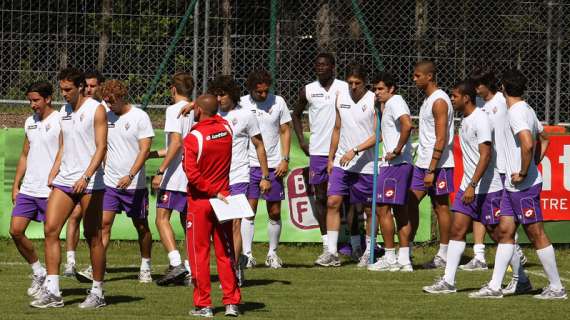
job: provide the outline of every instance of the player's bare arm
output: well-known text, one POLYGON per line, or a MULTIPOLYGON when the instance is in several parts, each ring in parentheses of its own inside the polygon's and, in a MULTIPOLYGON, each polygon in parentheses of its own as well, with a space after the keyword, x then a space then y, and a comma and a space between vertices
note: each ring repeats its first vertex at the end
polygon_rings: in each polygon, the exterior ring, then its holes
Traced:
POLYGON ((282 154, 282 159, 275 171, 275 175, 278 177, 283 177, 287 174, 288 170, 290 149, 291 139, 291 127, 289 122, 281 124, 279 129, 280 139, 282 154))
POLYGON ((535 162, 538 166, 544 157, 550 142, 549 137, 544 131, 537 135, 538 147, 537 149, 536 147, 535 158, 535 162))
POLYGON ((424 180, 424 185, 427 187, 432 187, 435 178, 435 174, 434 172, 440 159, 448 139, 447 135, 448 111, 448 107, 445 101, 441 99, 435 101, 432 109, 435 125, 435 135, 436 139, 430 164, 428 168, 432 173, 426 173, 424 180))
POLYGON ((393 160, 394 159, 401 154, 401 152, 410 137, 413 126, 410 115, 405 114, 401 116, 398 120, 400 124, 400 136, 397 145, 393 151, 389 152, 384 156, 387 161, 393 160))
POLYGON ((329 149, 328 161, 327 170, 328 174, 330 175, 332 171, 334 159, 336 152, 337 151, 340 138, 341 120, 339 111, 336 108, 336 114, 335 123, 332 134, 331 139, 331 145, 329 149))
POLYGON ((59 172, 59 170, 61 163, 63 152, 63 133, 60 132, 59 139, 59 148, 53 165, 48 177, 48 186, 52 188, 52 183, 55 178, 59 172))
MULTIPOLYGON (((265 153, 265 148, 263 142, 262 136, 263 135, 259 134, 252 137, 251 141, 256 150, 256 152, 260 165, 263 177, 269 176, 269 171, 266 152, 265 153)), ((260 184, 260 189, 261 193, 265 193, 269 191, 271 187, 271 182, 262 178, 260 184)))
MULTIPOLYGON (((171 162, 176 156, 179 150, 181 150, 183 145, 183 140, 181 134, 174 132, 169 132, 169 145, 163 160, 158 170, 163 173, 165 172, 171 162)), ((152 187, 155 191, 159 188, 163 177, 162 175, 155 175, 152 181, 152 187)))
MULTIPOLYGON (((376 137, 376 126, 378 125, 377 120, 376 114, 375 112, 374 121, 374 134, 370 136, 364 141, 357 146, 356 147, 359 153, 369 149, 375 145, 376 137)), ((354 149, 350 149, 350 150, 346 152, 340 160, 341 167, 342 166, 347 166, 350 162, 356 155, 354 149)))
POLYGON ((301 150, 309 157, 309 146, 304 136, 302 123, 303 113, 306 109, 308 102, 306 96, 305 88, 304 87, 300 90, 297 103, 292 114, 292 118, 293 126, 296 135, 298 139, 301 150))
POLYGON ((12 202, 14 205, 16 197, 19 192, 20 185, 25 174, 27 165, 27 158, 29 151, 30 147, 28 138, 24 136, 24 141, 22 151, 19 158, 14 179, 12 190, 12 202))
POLYGON ((150 138, 145 138, 138 140, 139 149, 139 153, 138 153, 134 163, 130 170, 128 175, 121 178, 118 182, 116 187, 120 189, 124 189, 128 187, 131 183, 135 176, 141 169, 144 165, 145 161, 150 153, 150 147, 152 143, 152 138, 148 137, 150 138))
POLYGON ((467 204, 472 202, 475 198, 475 189, 474 185, 478 185, 490 162, 492 158, 492 146, 490 141, 488 141, 478 145, 478 148, 480 156, 472 178, 463 196, 462 201, 467 204))

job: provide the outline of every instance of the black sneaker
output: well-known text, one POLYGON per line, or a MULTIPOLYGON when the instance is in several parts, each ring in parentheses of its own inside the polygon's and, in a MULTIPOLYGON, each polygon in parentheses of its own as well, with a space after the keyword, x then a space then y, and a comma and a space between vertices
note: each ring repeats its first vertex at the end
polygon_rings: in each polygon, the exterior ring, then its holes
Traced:
POLYGON ((183 281, 188 272, 182 263, 179 265, 174 267, 168 268, 164 276, 159 279, 156 281, 157 285, 162 286, 166 286, 173 283, 178 283, 183 281))

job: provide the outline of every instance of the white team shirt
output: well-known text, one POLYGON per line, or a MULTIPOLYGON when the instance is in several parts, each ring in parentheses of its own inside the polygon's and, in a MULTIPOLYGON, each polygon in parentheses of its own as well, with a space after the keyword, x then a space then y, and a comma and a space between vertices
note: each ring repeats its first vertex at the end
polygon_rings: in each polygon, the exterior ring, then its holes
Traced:
POLYGON ((231 167, 230 168, 230 185, 241 183, 249 183, 250 179, 249 174, 249 148, 256 149, 251 144, 251 138, 261 133, 255 115, 249 110, 245 109, 239 105, 236 105, 233 109, 226 113, 220 111, 220 115, 230 124, 233 134, 231 167))
POLYGON ((374 94, 368 90, 365 94, 358 102, 354 102, 348 90, 340 91, 337 102, 337 109, 339 112, 341 123, 339 144, 335 156, 333 165, 347 171, 368 174, 373 174, 374 160, 374 152, 373 148, 369 148, 353 158, 347 167, 340 166, 340 160, 345 153, 362 143, 375 133, 374 127, 375 113, 374 103, 375 99, 374 94))
MULTIPOLYGON (((185 101, 181 101, 168 107, 166 111, 165 126, 164 131, 166 135, 166 139, 165 142, 168 149, 169 141, 169 133, 179 133, 183 140, 191 129, 194 123, 194 111, 192 111, 186 116, 182 116, 178 117, 180 110, 189 102, 185 101)), ((161 184, 160 189, 171 191, 187 192, 187 178, 183 170, 182 159, 183 151, 182 147, 178 152, 165 171, 161 184)))
POLYGON ((29 143, 29 150, 26 163, 26 171, 20 189, 20 193, 30 196, 42 198, 48 198, 50 191, 48 184, 48 177, 56 158, 59 147, 59 138, 61 130, 60 121, 60 113, 54 110, 49 116, 42 120, 40 120, 38 115, 36 114, 27 118, 25 122, 24 130, 29 143))
POLYGON ((494 143, 493 148, 497 158, 496 165, 500 173, 505 173, 505 159, 504 154, 501 150, 505 149, 505 133, 508 126, 508 112, 505 98, 501 92, 497 92, 493 97, 483 105, 482 110, 485 111, 490 118, 494 134, 494 143))
POLYGON ((310 135, 309 149, 310 155, 328 156, 330 147, 331 139, 336 117, 335 107, 336 93, 341 92, 348 91, 348 85, 345 81, 334 79, 328 91, 321 85, 319 81, 315 81, 305 86, 305 93, 308 104, 310 135))
MULTIPOLYGON (((392 151, 397 147, 401 132, 401 128, 399 118, 405 115, 410 115, 410 111, 408 105, 400 95, 393 95, 385 104, 381 120, 381 132, 383 143, 383 156, 392 151)), ((381 166, 395 165, 403 163, 407 163, 412 164, 412 150, 411 141, 409 138, 401 152, 401 154, 389 162, 384 160, 382 161, 381 166)))
MULTIPOLYGON (((146 112, 133 106, 128 112, 120 116, 111 111, 107 112, 108 130, 108 136, 107 141, 108 145, 105 166, 105 173, 104 180, 106 186, 116 188, 118 181, 122 178, 128 175, 140 151, 139 144, 139 140, 146 138, 155 137, 150 119, 146 112)), ((142 189, 146 188, 145 166, 143 166, 131 182, 127 189, 142 189)))
MULTIPOLYGON (((255 114, 257 119, 267 155, 268 165, 269 168, 276 168, 282 160, 280 140, 280 126, 291 121, 291 116, 285 101, 282 97, 273 94, 269 94, 266 100, 262 102, 255 101, 248 95, 241 97, 240 104, 244 109, 249 110, 255 114)), ((260 167, 255 148, 249 148, 249 158, 251 167, 260 167)))
MULTIPOLYGON (((471 182, 480 158, 479 145, 486 142, 492 142, 493 132, 491 121, 487 115, 483 110, 477 108, 468 116, 463 118, 460 131, 460 143, 463 156, 463 168, 464 172, 460 188, 461 190, 465 191, 471 182)), ((497 158, 493 155, 490 163, 481 178, 478 185, 475 189, 475 194, 485 194, 502 190, 503 188, 499 173, 495 164, 497 158)))
POLYGON ((542 182, 542 177, 534 161, 534 149, 533 152, 533 159, 531 159, 527 174, 523 182, 517 185, 513 185, 510 178, 513 173, 519 173, 521 169, 521 156, 520 141, 517 134, 525 130, 529 130, 534 142, 537 135, 543 131, 543 126, 538 120, 534 111, 524 100, 511 106, 508 111, 509 126, 506 133, 506 146, 504 149, 506 176, 505 187, 508 191, 515 192, 524 190, 542 182))
MULTIPOLYGON (((71 187, 79 180, 83 177, 96 151, 95 139, 94 120, 96 111, 100 104, 99 102, 91 98, 87 98, 77 111, 73 111, 71 104, 66 104, 60 109, 61 117, 61 127, 63 138, 63 150, 62 159, 59 172, 53 182, 55 184, 71 187)), ((103 177, 104 173, 102 165, 95 172, 87 185, 87 189, 94 190, 99 190, 104 189, 104 184, 103 177)))
POLYGON ((416 166, 425 169, 429 167, 432 157, 436 139, 435 132, 435 121, 432 109, 436 100, 443 99, 447 105, 448 120, 447 127, 447 143, 444 147, 443 151, 440 155, 440 160, 438 161, 437 168, 447 168, 454 167, 454 159, 452 154, 454 133, 454 118, 452 105, 449 96, 443 90, 438 89, 425 99, 420 109, 419 118, 419 144, 417 154, 416 166))

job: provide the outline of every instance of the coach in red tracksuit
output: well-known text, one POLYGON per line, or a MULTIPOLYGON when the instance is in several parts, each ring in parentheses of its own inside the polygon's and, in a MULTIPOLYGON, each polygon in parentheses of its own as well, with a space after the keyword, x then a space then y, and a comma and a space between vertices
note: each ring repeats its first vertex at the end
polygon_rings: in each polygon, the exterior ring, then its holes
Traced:
POLYGON ((188 208, 186 232, 187 238, 187 249, 191 267, 194 286, 194 305, 196 309, 191 312, 201 316, 212 311, 210 273, 210 239, 213 239, 218 271, 223 293, 222 301, 226 307, 226 315, 229 309, 237 311, 237 306, 241 299, 240 291, 237 284, 233 258, 232 223, 219 223, 208 199, 217 197, 225 201, 225 196, 229 195, 229 176, 232 146, 232 132, 227 122, 217 114, 217 100, 215 96, 209 95, 202 95, 196 101, 194 116, 197 122, 184 140, 184 152, 183 167, 188 179, 188 208))

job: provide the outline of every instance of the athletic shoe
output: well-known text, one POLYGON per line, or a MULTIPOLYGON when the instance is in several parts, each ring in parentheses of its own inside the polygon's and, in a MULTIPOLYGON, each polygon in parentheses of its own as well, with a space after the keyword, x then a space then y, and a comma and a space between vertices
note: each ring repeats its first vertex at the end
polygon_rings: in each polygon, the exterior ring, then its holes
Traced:
POLYGON ((183 284, 184 286, 193 287, 193 281, 192 283, 191 273, 189 273, 184 277, 183 284))
POLYGON ((360 264, 361 259, 366 253, 367 255, 366 251, 364 254, 361 247, 357 247, 353 249, 352 250, 350 256, 352 261, 357 262, 360 264))
POLYGON ((42 287, 38 294, 38 298, 30 303, 30 306, 36 308, 59 308, 64 306, 63 300, 61 296, 57 296, 49 291, 46 287, 42 287))
POLYGON ((424 265, 424 269, 430 269, 445 268, 446 264, 446 260, 445 260, 441 257, 437 255, 433 258, 433 260, 425 264, 424 265))
POLYGON ((365 251, 360 257, 357 261, 358 261, 357 266, 359 268, 366 268, 369 264, 370 257, 370 253, 369 251, 365 251))
POLYGON ((238 305, 233 304, 229 304, 225 306, 225 316, 237 317, 239 316, 239 312, 238 305))
POLYGON ((140 270, 138 278, 139 279, 139 283, 151 283, 152 281, 151 270, 140 270))
POLYGON ((564 288, 560 288, 562 289, 556 291, 554 290, 549 286, 545 288, 544 288, 542 292, 539 294, 533 296, 534 298, 544 300, 566 300, 567 296, 566 292, 564 288))
POLYGON ((77 273, 75 263, 66 263, 64 269, 63 276, 66 277, 75 277, 76 271, 77 273))
POLYGON ((520 257, 520 261, 522 266, 526 265, 526 264, 528 260, 519 244, 516 244, 515 247, 516 252, 518 253, 520 257))
POLYGON ((436 280, 431 286, 424 286, 423 289, 424 292, 434 294, 445 294, 456 293, 456 287, 446 282, 442 276, 441 278, 437 279, 436 280))
POLYGON ((92 266, 88 266, 85 270, 81 271, 75 273, 75 276, 78 281, 82 283, 91 283, 93 280, 93 273, 92 266))
POLYGON ((245 256, 247 259, 246 268, 250 269, 255 267, 257 263, 256 264, 256 260, 252 254, 248 255, 245 255, 245 256))
POLYGON ((269 254, 266 259, 265 264, 266 266, 270 268, 277 269, 282 268, 282 260, 278 257, 276 253, 272 254, 269 254))
POLYGON ((333 254, 329 252, 327 252, 319 256, 319 257, 315 262, 316 265, 319 265, 325 267, 339 267, 341 264, 338 254, 333 254))
POLYGON ((107 305, 103 296, 99 296, 95 294, 89 290, 86 299, 81 303, 77 306, 81 309, 93 309, 103 307, 107 305))
POLYGON ((521 282, 517 280, 519 279, 512 278, 508 285, 504 288, 502 290, 503 295, 508 295, 523 294, 530 293, 533 289, 529 279, 525 282, 521 282))
POLYGON ((488 266, 487 266, 486 262, 480 260, 474 257, 474 258, 470 260, 467 264, 461 265, 460 264, 459 269, 466 271, 479 271, 488 270, 488 266))
POLYGON ((491 289, 488 285, 483 286, 479 291, 473 292, 468 295, 471 298, 487 298, 496 299, 503 298, 503 294, 501 290, 495 290, 491 289))
POLYGON ((413 272, 413 267, 411 263, 409 263, 404 265, 399 263, 400 262, 396 262, 396 263, 390 271, 393 272, 399 271, 402 272, 413 272))
POLYGON ((46 275, 42 275, 40 276, 33 274, 31 275, 32 281, 31 286, 27 289, 27 293, 29 297, 37 298, 39 295, 41 291, 41 289, 46 278, 46 275))
POLYGON ((189 314, 189 315, 194 316, 205 317, 209 318, 213 318, 214 317, 213 312, 213 308, 209 307, 204 307, 202 308, 196 308, 190 311, 189 314))
POLYGON ((392 271, 392 269, 396 267, 397 262, 395 261, 392 262, 387 259, 383 257, 383 258, 378 259, 374 264, 370 264, 367 266, 367 270, 372 271, 381 271, 379 272, 386 271, 392 271))
POLYGON ((182 282, 187 274, 188 274, 188 272, 185 267, 182 263, 180 265, 173 267, 169 267, 166 272, 165 275, 156 281, 156 284, 160 286, 166 286, 173 283, 182 282))

